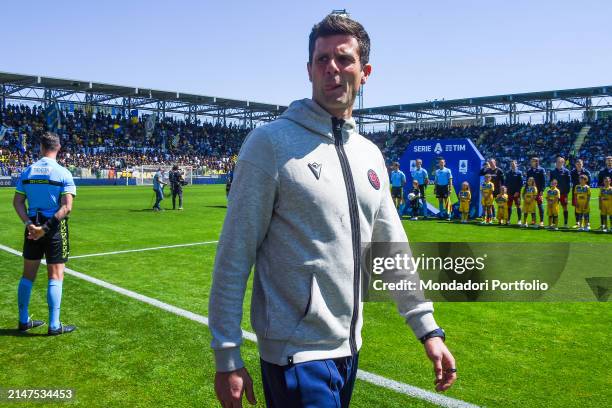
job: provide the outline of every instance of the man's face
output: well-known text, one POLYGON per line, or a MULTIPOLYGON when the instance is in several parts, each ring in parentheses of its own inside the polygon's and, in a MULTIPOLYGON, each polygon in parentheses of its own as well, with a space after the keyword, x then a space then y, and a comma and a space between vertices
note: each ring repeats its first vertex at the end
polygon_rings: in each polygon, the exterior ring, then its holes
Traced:
POLYGON ((533 160, 532 158, 531 163, 531 167, 535 168, 538 166, 538 162, 537 160, 533 160))
POLYGON ((580 170, 578 171, 582 170, 583 164, 581 161, 577 161, 575 166, 577 170, 580 170))
POLYGON ((512 161, 514 162, 511 162, 511 168, 513 171, 517 169, 517 165, 516 162, 512 161))
POLYGON ((313 99, 329 112, 336 116, 353 106, 359 87, 365 83, 371 71, 369 63, 362 67, 359 55, 359 48, 357 40, 349 35, 334 35, 327 37, 320 37, 316 40, 311 62, 307 64, 309 78, 312 83, 313 99))
POLYGON ((422 166, 422 162, 421 160, 417 160, 416 163, 416 167, 419 168, 422 166))
POLYGON ((445 161, 444 160, 440 160, 439 163, 439 167, 440 169, 444 168, 445 164, 445 161))
POLYGON ((565 159, 559 158, 556 161, 556 166, 559 170, 560 169, 563 167, 565 161, 563 160, 565 159))
POLYGON ((606 160, 606 164, 608 168, 612 168, 612 157, 608 157, 606 160))

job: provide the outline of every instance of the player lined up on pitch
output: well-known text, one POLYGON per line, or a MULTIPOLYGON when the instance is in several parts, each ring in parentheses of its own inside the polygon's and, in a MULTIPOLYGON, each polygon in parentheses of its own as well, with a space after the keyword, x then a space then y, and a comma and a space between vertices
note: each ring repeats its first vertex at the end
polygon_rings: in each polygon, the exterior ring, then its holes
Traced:
MULTIPOLYGON (((568 198, 571 192, 571 203, 574 208, 576 224, 574 228, 580 231, 590 231, 591 187, 591 175, 583 166, 582 160, 578 159, 572 172, 565 167, 565 159, 558 156, 554 169, 549 172, 549 184, 546 188, 546 170, 539 165, 539 158, 535 157, 530 160, 531 166, 524 179, 523 173, 518 169, 516 159, 510 162, 511 169, 505 174, 497 167, 494 159, 489 159, 479 173, 485 177, 480 186, 481 200, 483 215, 481 224, 492 224, 495 218, 502 225, 510 225, 513 206, 516 207, 518 219, 517 225, 523 227, 544 227, 546 218, 548 229, 559 230, 560 209, 563 209, 564 228, 568 228, 569 213, 568 206, 568 198), (544 201, 546 201, 546 214, 544 214, 544 201)), ((452 181, 452 173, 446 168, 444 159, 440 159, 435 174, 436 193, 439 203, 439 217, 451 220, 452 216, 450 201, 450 196, 452 181)), ((609 219, 611 197, 606 180, 612 178, 612 156, 607 156, 606 161, 606 168, 599 172, 598 183, 600 190, 598 205, 600 212, 600 231, 605 232, 611 231, 612 223, 609 219)), ((461 223, 468 223, 472 197, 470 184, 466 180, 457 195, 461 223)), ((408 199, 413 220, 417 220, 419 211, 415 210, 414 201, 418 195, 410 193, 408 199)), ((419 179, 412 173, 414 183, 421 185, 419 179)), ((422 160, 416 159, 417 168, 422 160)))
POLYGON ((21 174, 17 184, 13 202, 14 207, 25 228, 23 250, 24 265, 23 273, 18 286, 18 305, 19 317, 18 330, 22 332, 44 325, 44 321, 31 319, 29 312, 29 304, 32 289, 42 258, 46 259, 48 278, 47 299, 49 314, 48 335, 57 335, 72 332, 77 328, 73 325, 63 325, 60 320, 60 312, 65 264, 68 260, 69 250, 68 216, 72 210, 73 199, 76 195, 76 189, 71 173, 56 162, 57 153, 61 149, 59 136, 48 131, 41 138, 40 150, 42 158, 26 168, 21 174))

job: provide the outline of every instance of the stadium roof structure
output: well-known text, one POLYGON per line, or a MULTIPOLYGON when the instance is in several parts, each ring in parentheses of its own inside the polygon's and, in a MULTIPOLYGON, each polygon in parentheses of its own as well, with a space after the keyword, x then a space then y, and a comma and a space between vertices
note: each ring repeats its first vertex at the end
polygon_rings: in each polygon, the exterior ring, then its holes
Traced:
MULTIPOLYGON (((126 117, 131 109, 154 112, 162 116, 166 114, 183 114, 190 120, 200 116, 207 116, 224 122, 228 119, 240 120, 252 127, 254 122, 265 122, 277 118, 287 106, 179 92, 108 84, 95 82, 0 72, 0 105, 5 106, 7 100, 31 101, 47 104, 55 101, 83 106, 116 108, 126 117)), ((516 123, 520 114, 544 113, 546 122, 554 121, 556 111, 584 111, 587 118, 591 118, 594 111, 612 107, 612 85, 596 87, 501 95, 448 100, 443 100, 355 109, 353 113, 360 125, 361 131, 366 124, 390 124, 399 122, 426 123, 436 123, 445 126, 462 119, 480 119, 491 116, 507 116, 509 123, 516 123)))
POLYGON ((4 107, 7 99, 38 102, 45 104, 52 102, 69 103, 84 106, 117 108, 124 116, 128 116, 128 112, 133 109, 155 112, 163 116, 167 113, 186 115, 190 119, 200 116, 209 116, 225 122, 228 118, 252 122, 273 120, 285 110, 286 106, 179 92, 116 85, 87 81, 0 72, 0 104, 4 107))
POLYGON ((452 120, 471 118, 478 119, 487 116, 495 116, 504 115, 509 118, 509 123, 516 123, 520 114, 544 113, 546 122, 554 121, 554 113, 562 111, 585 111, 587 119, 592 111, 612 107, 612 85, 607 86, 513 94, 469 98, 450 100, 439 100, 420 103, 414 103, 366 108, 355 110, 352 114, 359 118, 361 124, 389 123, 400 122, 437 122, 448 123, 452 120))

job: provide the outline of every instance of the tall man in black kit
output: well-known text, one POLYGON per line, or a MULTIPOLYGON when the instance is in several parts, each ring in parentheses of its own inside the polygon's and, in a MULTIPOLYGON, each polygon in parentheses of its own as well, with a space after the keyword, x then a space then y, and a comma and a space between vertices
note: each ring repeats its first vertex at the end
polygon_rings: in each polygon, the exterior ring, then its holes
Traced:
POLYGON ((185 185, 184 175, 177 165, 174 165, 172 169, 169 174, 169 180, 171 185, 172 199, 173 210, 177 209, 176 208, 176 199, 178 195, 179 201, 179 210, 183 210, 183 185, 185 185))

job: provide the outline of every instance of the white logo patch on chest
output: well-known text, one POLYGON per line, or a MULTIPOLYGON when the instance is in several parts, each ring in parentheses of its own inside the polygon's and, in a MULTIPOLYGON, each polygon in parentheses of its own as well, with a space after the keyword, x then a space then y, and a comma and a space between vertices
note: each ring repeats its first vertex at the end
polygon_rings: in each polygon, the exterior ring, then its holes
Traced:
POLYGON ((33 175, 40 175, 45 176, 50 175, 51 171, 51 170, 49 167, 35 166, 31 168, 31 170, 30 174, 33 175))

